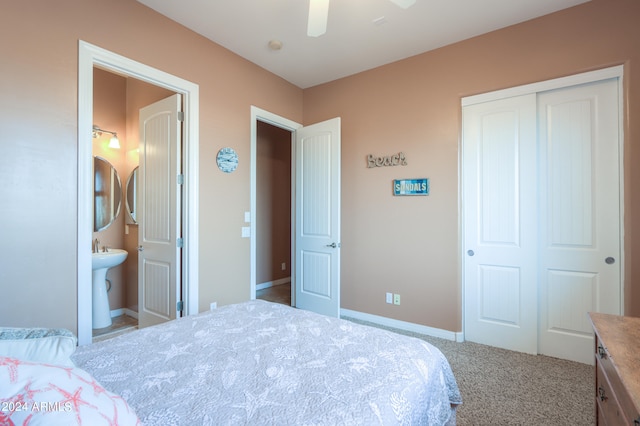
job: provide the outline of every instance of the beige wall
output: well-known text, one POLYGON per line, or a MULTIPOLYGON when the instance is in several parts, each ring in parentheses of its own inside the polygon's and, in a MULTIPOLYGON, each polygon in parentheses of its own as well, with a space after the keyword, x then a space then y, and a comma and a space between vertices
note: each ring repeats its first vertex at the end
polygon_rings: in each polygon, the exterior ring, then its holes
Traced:
POLYGON ((31 0, 5 3, 0 17, 1 97, 0 216, 3 240, 0 246, 0 292, 8 302, 0 311, 0 325, 67 327, 77 332, 77 257, 76 253, 77 207, 77 48, 78 38, 200 85, 200 284, 200 310, 207 310, 211 301, 223 304, 249 299, 249 239, 239 238, 245 211, 249 211, 250 104, 307 125, 339 115, 342 121, 342 307, 454 331, 462 330, 458 219, 458 164, 461 97, 624 63, 625 67, 625 312, 640 316, 640 262, 635 260, 640 242, 640 227, 632 225, 640 206, 640 169, 631 165, 640 162, 638 106, 640 99, 640 25, 640 3, 635 0, 598 0, 360 74, 303 91, 131 0, 31 0), (427 197, 392 198, 390 180, 401 177, 430 177, 432 193, 427 197), (409 163, 406 167, 366 169, 367 154, 385 155, 405 151, 409 163), (241 161, 235 173, 223 174, 214 166, 216 152, 225 145, 235 148, 241 161), (384 304, 384 293, 390 291, 403 295, 401 307, 384 304))
POLYGON ((459 225, 459 143, 461 123, 461 97, 621 64, 625 65, 625 223, 625 312, 640 317, 640 228, 632 223, 640 207, 640 168, 631 166, 640 162, 638 113, 640 96, 640 2, 634 0, 594 0, 582 5, 343 79, 304 90, 304 123, 309 124, 336 116, 342 116, 342 307, 454 331, 462 330, 459 225), (427 177, 431 179, 431 194, 422 198, 392 198, 390 188, 392 178, 427 177), (404 151, 409 162, 406 167, 366 169, 366 154, 384 155, 404 151), (387 291, 401 293, 403 302, 399 307, 385 304, 384 295, 387 291))
POLYGON ((223 304, 249 299, 250 241, 240 237, 245 212, 249 210, 250 105, 254 105, 298 122, 302 122, 302 90, 154 12, 134 0, 107 1, 103 0, 30 0, 3 4, 0 16, 1 93, 0 114, 0 143, 3 153, 0 157, 0 219, 3 242, 0 246, 0 293, 6 302, 0 310, 0 325, 65 327, 77 332, 77 132, 78 40, 82 40, 198 84, 200 91, 200 247, 200 310, 208 309, 211 301, 223 304), (233 147, 239 153, 240 165, 234 174, 224 174, 215 167, 215 154, 224 146, 233 147))
POLYGON ((256 284, 274 281, 290 277, 291 273, 291 132, 263 122, 258 122, 256 143, 257 159, 256 174, 257 178, 256 197, 256 211, 257 221, 256 244, 257 249, 256 262, 256 284), (282 270, 281 266, 282 262, 286 263, 286 269, 282 270))

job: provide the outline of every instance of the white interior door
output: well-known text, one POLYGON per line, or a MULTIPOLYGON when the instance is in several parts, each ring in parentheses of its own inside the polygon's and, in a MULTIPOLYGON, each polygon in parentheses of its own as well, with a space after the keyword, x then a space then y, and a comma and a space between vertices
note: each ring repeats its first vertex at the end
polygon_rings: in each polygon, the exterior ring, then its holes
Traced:
POLYGON ((564 89, 541 93, 538 100, 540 159, 540 296, 540 319, 539 352, 546 355, 588 363, 593 362, 593 334, 587 312, 592 311, 619 315, 621 311, 620 258, 620 220, 619 143, 617 79, 612 79, 564 89))
POLYGON ((593 363, 593 335, 587 315, 589 311, 616 314, 622 313, 621 256, 619 117, 618 78, 573 85, 467 105, 463 109, 463 218, 465 317, 465 338, 472 341, 524 352, 541 354, 588 363, 593 363))
POLYGON ((180 261, 181 251, 179 247, 181 215, 181 185, 178 181, 178 177, 181 173, 181 127, 178 114, 182 109, 181 95, 177 94, 146 107, 140 110, 140 160, 138 180, 139 256, 138 266, 139 284, 139 328, 144 327, 175 319, 177 315, 177 302, 180 298, 180 261))
POLYGON ((464 230, 465 334, 467 340, 528 353, 536 353, 537 341, 536 222, 535 172, 536 144, 536 97, 532 94, 464 107, 463 113, 463 180, 464 230))
POLYGON ((295 157, 295 205, 295 285, 296 307, 339 318, 340 306, 340 117, 296 130, 295 157))

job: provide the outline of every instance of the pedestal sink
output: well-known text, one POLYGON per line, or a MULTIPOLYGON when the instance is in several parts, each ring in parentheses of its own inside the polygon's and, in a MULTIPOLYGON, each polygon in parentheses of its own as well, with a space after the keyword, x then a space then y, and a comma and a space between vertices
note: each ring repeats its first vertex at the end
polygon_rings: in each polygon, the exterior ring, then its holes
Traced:
POLYGON ((108 269, 121 264, 127 258, 128 254, 127 250, 117 249, 109 249, 105 252, 92 253, 92 283, 93 281, 92 290, 92 328, 95 329, 107 327, 112 324, 106 285, 106 276, 108 269))

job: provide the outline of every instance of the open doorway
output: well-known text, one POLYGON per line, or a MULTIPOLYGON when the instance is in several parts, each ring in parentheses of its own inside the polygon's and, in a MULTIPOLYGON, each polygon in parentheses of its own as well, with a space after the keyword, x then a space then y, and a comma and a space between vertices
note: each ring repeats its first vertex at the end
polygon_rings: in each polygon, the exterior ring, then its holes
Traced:
POLYGON ((250 213, 251 229, 251 279, 250 294, 251 298, 264 297, 266 293, 277 293, 265 296, 278 299, 280 303, 295 306, 295 266, 293 255, 295 248, 295 239, 291 236, 294 229, 294 209, 293 205, 294 191, 292 182, 294 182, 293 160, 294 132, 303 125, 256 107, 251 106, 251 209, 250 213), (264 200, 264 195, 257 192, 264 189, 278 193, 278 205, 264 200), (258 182, 262 175, 269 175, 270 182, 259 189, 258 182), (283 190, 275 185, 287 185, 289 193, 288 197, 283 190), (278 248, 273 249, 273 238, 278 239, 278 248), (289 232, 282 231, 282 226, 288 222, 289 232), (281 163, 289 160, 288 169, 281 163), (283 207, 283 203, 289 206, 288 213, 283 207), (273 219, 274 209, 279 217, 273 219), (289 171, 288 179, 284 174, 284 170, 289 171), (281 263, 286 263, 284 272, 281 263), (262 215, 263 211, 272 217, 262 215))
POLYGON ((183 95, 185 109, 184 130, 184 225, 183 233, 184 241, 182 257, 183 269, 182 274, 185 314, 189 315, 198 313, 198 235, 199 231, 198 211, 199 93, 198 85, 87 43, 80 40, 78 59, 78 203, 77 259, 78 343, 82 345, 92 343, 92 242, 93 216, 92 201, 94 194, 92 171, 93 156, 91 144, 93 120, 93 77, 94 67, 135 78, 183 95))
POLYGON ((139 243, 139 226, 143 217, 138 212, 136 200, 138 194, 139 144, 139 110, 143 107, 173 95, 173 91, 147 83, 138 79, 94 67, 93 82, 93 125, 113 131, 117 131, 119 146, 112 146, 107 143, 111 134, 93 131, 93 156, 109 162, 117 181, 121 186, 118 208, 112 220, 107 226, 95 228, 92 237, 94 244, 94 253, 108 248, 126 250, 127 256, 122 263, 109 269, 106 273, 107 301, 104 305, 103 315, 96 308, 96 288, 100 291, 100 283, 93 282, 94 299, 92 332, 93 340, 101 340, 138 327, 139 313, 138 249, 139 243))
POLYGON ((256 223, 256 298, 291 306, 291 223, 291 184, 292 180, 291 169, 291 150, 292 131, 258 120, 256 139, 256 223))
POLYGON ((257 148, 258 122, 267 123, 289 132, 291 151, 291 256, 291 306, 335 317, 340 315, 340 186, 341 118, 337 117, 304 127, 292 121, 252 106, 251 111, 251 209, 249 221, 253 224, 251 228, 251 298, 256 299, 257 269, 257 180, 257 148))

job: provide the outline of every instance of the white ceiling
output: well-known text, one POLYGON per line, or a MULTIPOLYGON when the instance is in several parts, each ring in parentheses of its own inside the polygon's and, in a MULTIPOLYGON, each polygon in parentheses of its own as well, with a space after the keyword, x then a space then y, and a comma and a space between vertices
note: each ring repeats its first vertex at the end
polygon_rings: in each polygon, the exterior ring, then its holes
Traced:
POLYGON ((309 0, 139 0, 138 1, 292 83, 301 88, 307 88, 431 50, 501 28, 583 3, 590 0, 417 0, 416 4, 405 10, 386 0, 330 0, 327 33, 316 38, 306 36, 309 0), (282 44, 281 50, 274 51, 268 47, 269 40, 279 40, 282 44))

